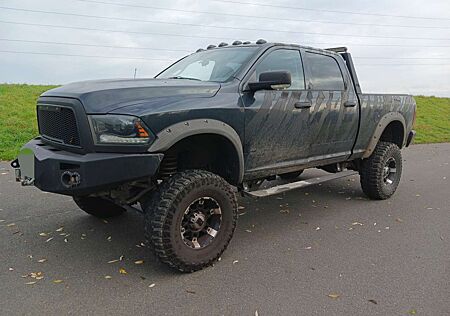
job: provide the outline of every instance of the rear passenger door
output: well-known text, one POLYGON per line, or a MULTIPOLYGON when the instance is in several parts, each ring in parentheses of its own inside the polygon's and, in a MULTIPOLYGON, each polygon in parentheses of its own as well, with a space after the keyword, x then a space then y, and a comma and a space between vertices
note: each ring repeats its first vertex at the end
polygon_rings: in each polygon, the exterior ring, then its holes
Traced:
POLYGON ((305 50, 303 51, 308 98, 313 103, 310 112, 308 127, 313 133, 310 140, 310 157, 314 160, 319 160, 350 155, 358 130, 358 121, 359 111, 357 98, 355 93, 343 59, 337 55, 305 50))

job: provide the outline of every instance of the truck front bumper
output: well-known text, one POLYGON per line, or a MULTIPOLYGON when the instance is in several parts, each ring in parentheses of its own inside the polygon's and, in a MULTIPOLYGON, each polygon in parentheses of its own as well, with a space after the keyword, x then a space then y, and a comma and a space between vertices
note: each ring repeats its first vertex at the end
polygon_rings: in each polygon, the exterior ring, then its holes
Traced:
POLYGON ((157 172, 164 154, 133 154, 99 153, 78 154, 57 149, 44 143, 38 137, 23 146, 17 159, 10 164, 16 171, 16 180, 25 185, 34 185, 43 191, 69 195, 83 195, 93 193, 113 187, 119 184, 143 178, 153 177, 157 172))

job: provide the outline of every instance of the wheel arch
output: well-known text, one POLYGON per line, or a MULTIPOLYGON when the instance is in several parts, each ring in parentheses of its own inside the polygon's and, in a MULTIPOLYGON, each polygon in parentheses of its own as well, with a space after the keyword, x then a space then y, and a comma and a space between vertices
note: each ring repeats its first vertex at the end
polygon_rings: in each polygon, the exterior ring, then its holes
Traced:
POLYGON ((391 142, 397 144, 399 148, 403 148, 405 143, 406 127, 405 129, 406 124, 405 120, 402 114, 398 112, 390 112, 383 116, 380 120, 375 130, 375 131, 370 139, 369 144, 364 153, 362 158, 367 158, 371 155, 379 141, 384 141, 391 142))
POLYGON ((196 138, 200 136, 207 137, 208 135, 229 144, 235 151, 231 154, 236 160, 236 170, 233 170, 233 175, 230 182, 235 185, 242 183, 244 174, 244 157, 242 143, 238 134, 231 126, 221 121, 212 119, 195 119, 174 124, 166 128, 157 134, 157 138, 147 151, 152 152, 166 152, 183 142, 196 138))

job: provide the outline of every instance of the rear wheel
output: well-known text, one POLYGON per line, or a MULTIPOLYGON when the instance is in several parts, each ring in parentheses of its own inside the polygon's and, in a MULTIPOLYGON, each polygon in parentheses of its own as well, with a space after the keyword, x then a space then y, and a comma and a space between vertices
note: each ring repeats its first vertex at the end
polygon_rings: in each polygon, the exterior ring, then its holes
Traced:
POLYGON ((73 198, 74 202, 78 205, 78 207, 87 213, 96 217, 101 218, 109 218, 121 215, 126 211, 125 209, 112 202, 102 198, 96 197, 86 197, 74 196, 73 198))
POLYGON ((400 181, 402 170, 402 159, 401 152, 398 146, 395 144, 387 142, 379 142, 371 156, 362 162, 360 170, 360 181, 363 192, 370 198, 381 200, 391 197, 395 192, 400 181))
POLYGON ((303 172, 303 170, 299 170, 301 171, 289 172, 291 173, 280 174, 279 177, 284 180, 290 180, 298 178, 303 172))
POLYGON ((163 183, 150 203, 144 205, 145 209, 145 231, 146 237, 158 258, 164 263, 183 272, 192 272, 210 265, 217 260, 229 244, 236 226, 237 214, 237 200, 233 189, 223 178, 210 172, 199 170, 188 170, 174 175, 163 183))

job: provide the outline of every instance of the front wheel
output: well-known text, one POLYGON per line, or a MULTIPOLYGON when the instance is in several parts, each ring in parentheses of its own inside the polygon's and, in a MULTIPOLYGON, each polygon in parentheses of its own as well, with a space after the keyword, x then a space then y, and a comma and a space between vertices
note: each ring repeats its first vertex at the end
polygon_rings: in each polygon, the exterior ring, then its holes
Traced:
POLYGON ((237 200, 233 189, 223 178, 210 172, 199 170, 189 170, 175 174, 163 183, 150 203, 145 203, 145 232, 147 240, 160 260, 173 268, 183 272, 192 272, 210 265, 217 260, 229 244, 236 226, 237 214, 237 200))
POLYGON ((362 162, 360 170, 360 181, 363 192, 371 199, 383 200, 389 198, 395 193, 400 181, 402 170, 402 159, 401 152, 398 146, 395 144, 387 142, 379 142, 371 156, 362 162))

